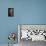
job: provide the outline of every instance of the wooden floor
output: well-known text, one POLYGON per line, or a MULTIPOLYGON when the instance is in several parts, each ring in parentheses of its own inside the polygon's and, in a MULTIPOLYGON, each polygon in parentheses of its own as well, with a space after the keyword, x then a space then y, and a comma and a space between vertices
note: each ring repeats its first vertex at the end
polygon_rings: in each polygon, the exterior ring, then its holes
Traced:
POLYGON ((25 41, 27 40, 21 40, 19 45, 22 46, 46 46, 46 42, 44 41, 34 41, 32 42, 31 40, 25 41))
MULTIPOLYGON (((36 41, 32 42, 31 40, 25 41, 27 40, 21 40, 19 44, 15 44, 14 46, 46 46, 46 41, 36 41)), ((0 46, 8 46, 8 44, 0 44, 0 46)), ((10 46, 11 46, 11 45, 10 44, 10 46)))

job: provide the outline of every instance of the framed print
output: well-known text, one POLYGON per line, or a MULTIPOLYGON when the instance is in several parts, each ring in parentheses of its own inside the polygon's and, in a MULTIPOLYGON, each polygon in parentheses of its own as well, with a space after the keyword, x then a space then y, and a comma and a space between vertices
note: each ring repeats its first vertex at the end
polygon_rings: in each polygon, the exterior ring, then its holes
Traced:
POLYGON ((8 8, 8 17, 13 17, 14 15, 14 8, 8 8))

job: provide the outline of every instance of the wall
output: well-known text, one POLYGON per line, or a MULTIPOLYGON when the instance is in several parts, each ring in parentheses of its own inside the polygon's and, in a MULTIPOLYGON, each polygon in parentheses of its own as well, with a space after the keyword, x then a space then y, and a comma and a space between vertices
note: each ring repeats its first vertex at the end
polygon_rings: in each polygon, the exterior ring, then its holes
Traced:
MULTIPOLYGON (((0 0, 0 44, 3 43, 8 43, 8 41, 7 37, 10 31, 11 32, 12 31, 13 32, 17 32, 15 33, 19 32, 17 30, 17 24, 46 24, 46 0, 0 0), (13 7, 14 9, 14 17, 8 17, 8 9, 9 7, 13 7)), ((17 40, 16 41, 17 43, 17 40)))

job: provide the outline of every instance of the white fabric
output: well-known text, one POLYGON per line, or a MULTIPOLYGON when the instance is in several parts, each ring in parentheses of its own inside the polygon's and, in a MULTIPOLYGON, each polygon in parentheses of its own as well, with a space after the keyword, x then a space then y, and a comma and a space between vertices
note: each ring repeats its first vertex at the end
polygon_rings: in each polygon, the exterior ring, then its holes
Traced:
POLYGON ((36 34, 30 35, 31 32, 28 32, 28 30, 22 30, 21 29, 22 35, 21 39, 26 38, 27 40, 32 38, 32 41, 44 40, 45 40, 45 37, 44 36, 39 34, 40 35, 34 35, 36 34), (29 39, 28 37, 29 35, 29 39), (27 35, 28 35, 28 36, 27 37, 27 35))
POLYGON ((27 38, 28 36, 27 37, 28 31, 29 30, 21 30, 22 34, 21 40, 23 38, 27 38))
POLYGON ((33 35, 29 37, 32 37, 32 41, 44 40, 45 40, 45 39, 43 35, 33 35))
POLYGON ((40 31, 39 34, 40 35, 45 31, 40 31))
POLYGON ((42 34, 46 36, 46 33, 44 33, 42 34))

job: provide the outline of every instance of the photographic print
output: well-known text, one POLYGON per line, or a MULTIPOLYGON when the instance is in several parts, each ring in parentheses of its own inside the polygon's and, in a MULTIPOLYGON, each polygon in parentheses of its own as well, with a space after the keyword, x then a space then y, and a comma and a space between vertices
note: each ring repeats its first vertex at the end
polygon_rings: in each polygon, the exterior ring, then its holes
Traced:
POLYGON ((8 17, 13 17, 14 15, 14 8, 8 8, 8 17))

